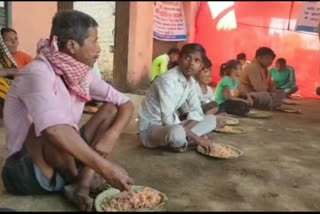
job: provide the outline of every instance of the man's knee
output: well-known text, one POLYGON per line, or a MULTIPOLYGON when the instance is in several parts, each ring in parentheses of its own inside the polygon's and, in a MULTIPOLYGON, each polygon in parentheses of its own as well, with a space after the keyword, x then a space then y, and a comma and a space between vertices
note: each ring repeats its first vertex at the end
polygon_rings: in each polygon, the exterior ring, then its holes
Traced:
POLYGON ((177 148, 185 146, 186 142, 187 144, 186 133, 183 127, 184 126, 179 125, 174 125, 170 127, 169 132, 167 138, 170 147, 177 148))

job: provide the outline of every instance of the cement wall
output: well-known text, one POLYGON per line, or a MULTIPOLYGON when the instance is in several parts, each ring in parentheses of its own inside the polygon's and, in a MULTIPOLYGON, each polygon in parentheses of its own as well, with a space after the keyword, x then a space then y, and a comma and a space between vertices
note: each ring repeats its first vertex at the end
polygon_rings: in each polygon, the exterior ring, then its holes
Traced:
POLYGON ((105 80, 113 81, 113 68, 114 68, 113 64, 114 56, 113 52, 114 42, 114 36, 113 31, 115 27, 115 1, 105 1, 101 2, 93 1, 88 2, 84 1, 76 1, 73 6, 75 10, 79 10, 92 16, 98 22, 99 26, 99 43, 101 47, 101 52, 98 60, 98 64, 101 72, 105 80))
POLYGON ((53 17, 57 10, 57 1, 50 2, 36 1, 20 2, 12 1, 12 26, 18 33, 20 44, 19 49, 27 53, 32 56, 36 56, 36 45, 40 38, 49 38, 51 27, 51 22, 53 17))
MULTIPOLYGON (((188 40, 184 42, 169 42, 157 41, 153 39, 153 30, 154 2, 143 2, 133 1, 128 3, 130 8, 124 13, 119 14, 119 19, 126 17, 128 18, 128 24, 122 26, 118 29, 115 29, 115 1, 101 2, 74 2, 74 9, 82 11, 89 14, 95 18, 99 24, 99 41, 102 51, 98 60, 98 64, 105 80, 113 81, 115 73, 119 72, 116 83, 119 87, 128 91, 144 90, 148 88, 150 84, 152 60, 157 56, 165 52, 171 47, 177 46, 180 47, 187 42, 194 42, 195 23, 199 2, 184 2, 184 10, 187 28, 188 40), (122 40, 118 45, 120 58, 119 60, 114 59, 113 47, 115 42, 113 30, 117 31, 120 38, 125 31, 127 41, 122 40), (114 70, 116 66, 118 70, 114 70), (114 64, 115 61, 118 65, 114 64)), ((57 2, 42 2, 12 2, 12 19, 13 27, 18 31, 20 42, 20 49, 28 53, 34 57, 36 53, 36 43, 41 38, 48 38, 50 31, 52 18, 57 10, 57 2)), ((117 2, 117 4, 127 4, 124 2, 117 2)))

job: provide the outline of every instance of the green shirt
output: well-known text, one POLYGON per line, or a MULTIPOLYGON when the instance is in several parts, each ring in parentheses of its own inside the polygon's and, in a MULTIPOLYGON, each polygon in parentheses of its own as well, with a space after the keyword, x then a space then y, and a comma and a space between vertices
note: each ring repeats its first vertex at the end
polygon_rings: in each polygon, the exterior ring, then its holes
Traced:
POLYGON ((277 88, 280 89, 285 89, 295 87, 296 83, 296 81, 294 71, 292 67, 287 66, 285 70, 280 72, 275 68, 271 68, 270 72, 275 82, 277 88))
POLYGON ((223 103, 228 100, 224 97, 225 88, 228 87, 229 89, 230 90, 234 90, 238 88, 239 87, 239 83, 236 79, 233 85, 233 82, 229 76, 225 76, 218 84, 216 88, 215 95, 215 103, 216 101, 219 105, 223 103))
POLYGON ((166 72, 168 68, 169 58, 170 57, 166 54, 163 54, 154 59, 153 63, 152 64, 152 74, 151 81, 152 81, 158 76, 161 74, 166 72))

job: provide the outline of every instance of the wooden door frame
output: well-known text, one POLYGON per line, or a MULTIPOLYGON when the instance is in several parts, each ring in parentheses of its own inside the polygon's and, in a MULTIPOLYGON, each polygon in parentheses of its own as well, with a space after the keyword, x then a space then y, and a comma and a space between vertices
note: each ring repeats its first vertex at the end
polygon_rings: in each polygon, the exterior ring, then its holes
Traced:
POLYGON ((74 1, 57 1, 57 9, 58 11, 65 10, 73 10, 73 7, 74 1))

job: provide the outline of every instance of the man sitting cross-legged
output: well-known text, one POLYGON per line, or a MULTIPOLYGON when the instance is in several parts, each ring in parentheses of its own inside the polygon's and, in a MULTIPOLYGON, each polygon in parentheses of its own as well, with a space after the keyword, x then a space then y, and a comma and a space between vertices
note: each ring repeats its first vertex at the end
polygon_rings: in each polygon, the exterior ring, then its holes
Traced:
POLYGON ((203 136, 216 128, 216 118, 212 115, 204 115, 197 93, 195 86, 196 82, 193 78, 203 67, 203 59, 206 57, 204 48, 198 44, 185 44, 182 49, 179 61, 179 65, 158 77, 151 86, 139 110, 139 127, 141 143, 147 148, 168 147, 179 152, 185 151, 188 145, 192 144, 202 146, 209 152, 211 148, 210 141, 203 136), (189 112, 186 121, 180 121, 177 111, 184 104, 188 104, 189 112))
POLYGON ((121 190, 129 190, 133 181, 124 169, 110 161, 110 154, 118 139, 120 134, 131 118, 133 110, 133 104, 128 98, 103 81, 92 74, 91 69, 98 57, 100 50, 98 43, 98 24, 93 18, 79 11, 64 11, 56 14, 52 22, 50 40, 41 40, 38 44, 38 57, 18 73, 10 88, 5 105, 4 114, 4 119, 7 136, 8 156, 2 172, 3 183, 7 191, 12 194, 25 195, 42 194, 56 192, 61 193, 64 189, 75 190, 67 193, 71 200, 76 203, 81 210, 91 210, 93 201, 89 196, 90 184, 96 172, 104 178, 112 186, 121 190), (98 111, 82 128, 78 130, 78 125, 86 102, 92 98, 105 103, 98 111), (65 188, 70 184, 74 188, 65 188))
POLYGON ((244 98, 249 98, 249 95, 253 101, 253 107, 258 109, 267 110, 273 110, 281 105, 282 101, 285 97, 284 92, 277 90, 274 82, 269 71, 268 72, 268 67, 272 65, 272 63, 276 56, 272 49, 265 47, 260 47, 256 52, 255 59, 251 63, 246 66, 240 74, 239 83, 240 81, 240 96, 244 98))

